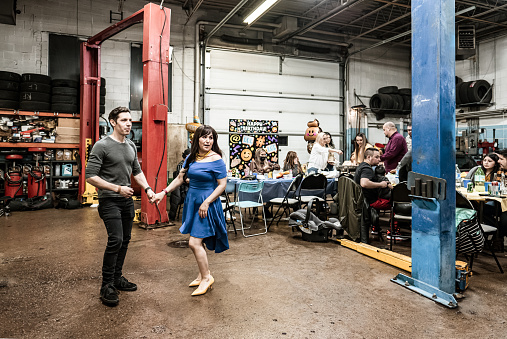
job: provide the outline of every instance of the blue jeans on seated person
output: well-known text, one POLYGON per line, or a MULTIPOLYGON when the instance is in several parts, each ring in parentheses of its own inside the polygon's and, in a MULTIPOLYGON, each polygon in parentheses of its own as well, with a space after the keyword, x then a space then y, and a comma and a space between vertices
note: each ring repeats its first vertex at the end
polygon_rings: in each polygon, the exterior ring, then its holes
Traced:
POLYGON ((319 169, 314 167, 309 168, 307 170, 307 174, 318 173, 319 169))

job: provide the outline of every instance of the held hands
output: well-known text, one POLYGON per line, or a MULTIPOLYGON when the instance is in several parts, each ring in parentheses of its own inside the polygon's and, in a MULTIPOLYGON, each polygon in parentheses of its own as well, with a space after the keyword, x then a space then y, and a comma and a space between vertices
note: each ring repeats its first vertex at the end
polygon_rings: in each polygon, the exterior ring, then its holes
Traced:
POLYGON ((209 203, 206 201, 204 201, 201 205, 198 212, 200 217, 202 218, 206 218, 209 206, 209 203))
POLYGON ((147 193, 146 194, 149 200, 151 201, 151 200, 155 194, 153 191, 154 190, 149 189, 147 193))
POLYGON ((152 197, 148 196, 150 203, 157 203, 158 206, 158 204, 165 196, 166 195, 164 191, 163 191, 156 194, 152 192, 152 197))

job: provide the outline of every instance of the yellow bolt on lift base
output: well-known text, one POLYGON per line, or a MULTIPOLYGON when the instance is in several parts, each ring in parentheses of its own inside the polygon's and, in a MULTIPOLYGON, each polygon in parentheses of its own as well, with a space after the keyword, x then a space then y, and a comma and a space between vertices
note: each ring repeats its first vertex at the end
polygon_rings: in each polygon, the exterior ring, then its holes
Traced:
MULTIPOLYGON (((85 190, 82 196, 82 203, 83 205, 87 205, 98 204, 98 195, 95 187, 86 182, 85 183, 85 190)), ((85 142, 86 144, 86 152, 85 163, 82 168, 82 172, 81 175, 84 175, 84 170, 86 167, 88 160, 89 153, 91 149, 92 140, 88 137, 85 142)))
POLYGON ((141 209, 136 209, 135 212, 135 216, 133 221, 134 223, 138 223, 141 222, 141 209))

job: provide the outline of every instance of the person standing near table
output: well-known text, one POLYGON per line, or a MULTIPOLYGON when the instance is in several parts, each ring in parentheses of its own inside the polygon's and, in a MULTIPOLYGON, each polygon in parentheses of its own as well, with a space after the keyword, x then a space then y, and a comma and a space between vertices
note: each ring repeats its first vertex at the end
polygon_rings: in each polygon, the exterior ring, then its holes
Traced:
POLYGON ((257 148, 255 152, 254 160, 250 163, 250 172, 259 174, 263 175, 270 172, 274 170, 280 170, 280 166, 267 160, 267 155, 266 151, 262 148, 257 148))
POLYGON ((412 147, 412 125, 408 125, 407 128, 407 132, 408 134, 406 138, 405 139, 407 146, 407 150, 410 151, 411 151, 412 147))
POLYGON ((330 152, 338 154, 343 154, 342 150, 335 150, 324 146, 330 143, 330 138, 324 132, 318 133, 318 134, 311 152, 307 171, 310 175, 310 173, 318 172, 318 170, 323 170, 327 167, 330 152))
POLYGON ((98 209, 99 215, 104 222, 109 237, 103 259, 102 274, 102 285, 100 291, 100 298, 105 305, 114 306, 119 303, 118 290, 125 291, 137 291, 137 285, 127 280, 122 274, 122 268, 126 255, 131 235, 134 214, 134 205, 132 197, 134 191, 131 187, 131 173, 135 180, 144 190, 150 199, 153 195, 153 191, 149 186, 138 162, 136 145, 130 140, 125 137, 131 132, 132 120, 129 109, 125 107, 117 107, 110 112, 108 119, 113 129, 113 133, 95 143, 91 151, 86 168, 86 181, 98 189, 99 204, 98 209))
POLYGON ((383 126, 385 136, 389 138, 389 142, 388 142, 380 159, 384 162, 384 166, 386 170, 386 172, 390 172, 396 169, 400 161, 407 152, 407 145, 405 139, 397 130, 393 122, 386 122, 383 126))
POLYGON ((184 205, 182 217, 183 223, 180 229, 181 234, 190 234, 189 246, 195 257, 199 271, 197 278, 188 285, 191 287, 199 286, 191 296, 204 295, 212 286, 214 279, 209 270, 208 258, 203 243, 207 249, 213 250, 217 253, 223 252, 229 248, 228 238, 223 209, 219 198, 225 189, 227 182, 227 173, 225 164, 222 158, 222 153, 218 145, 217 133, 211 126, 203 125, 195 130, 190 154, 185 161, 183 168, 177 178, 173 180, 169 186, 153 196, 151 202, 160 202, 166 194, 174 190, 184 183, 185 172, 189 179, 189 186, 184 205))

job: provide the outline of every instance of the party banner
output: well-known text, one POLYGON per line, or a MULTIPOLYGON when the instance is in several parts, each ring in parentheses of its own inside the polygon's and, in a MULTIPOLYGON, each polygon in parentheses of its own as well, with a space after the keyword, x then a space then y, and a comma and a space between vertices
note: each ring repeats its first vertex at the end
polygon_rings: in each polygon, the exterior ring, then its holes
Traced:
POLYGON ((278 121, 262 120, 229 119, 229 126, 230 168, 234 177, 237 173, 240 177, 250 174, 249 167, 254 158, 256 149, 263 147, 267 154, 267 160, 274 163, 278 163, 278 121))

